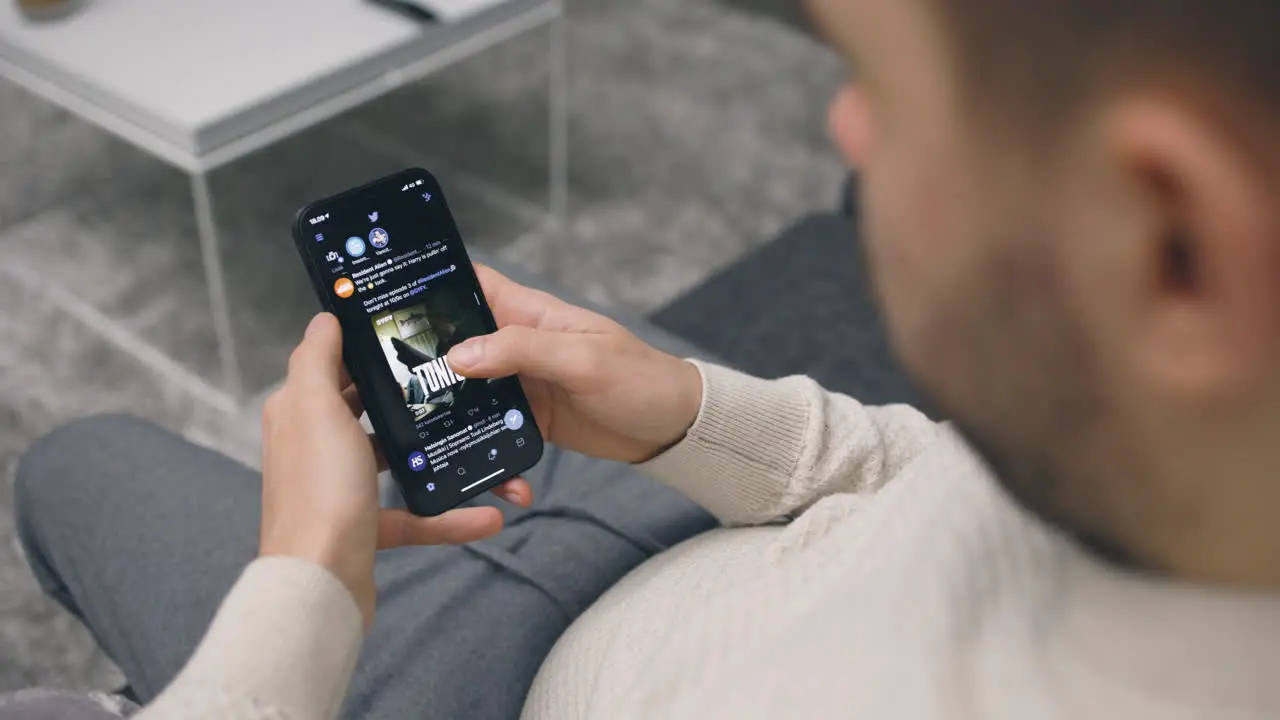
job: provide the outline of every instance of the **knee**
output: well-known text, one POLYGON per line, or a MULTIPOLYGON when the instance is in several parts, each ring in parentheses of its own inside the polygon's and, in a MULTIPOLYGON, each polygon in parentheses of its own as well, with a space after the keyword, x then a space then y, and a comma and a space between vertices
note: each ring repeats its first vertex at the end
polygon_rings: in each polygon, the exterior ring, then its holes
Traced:
POLYGON ((55 518, 68 501, 84 502, 98 493, 93 484, 109 480, 112 474, 104 469, 135 452, 143 436, 169 433, 146 421, 128 415, 114 414, 87 417, 73 421, 57 428, 36 441, 20 458, 14 481, 14 506, 19 524, 28 526, 39 517, 52 513, 55 518))

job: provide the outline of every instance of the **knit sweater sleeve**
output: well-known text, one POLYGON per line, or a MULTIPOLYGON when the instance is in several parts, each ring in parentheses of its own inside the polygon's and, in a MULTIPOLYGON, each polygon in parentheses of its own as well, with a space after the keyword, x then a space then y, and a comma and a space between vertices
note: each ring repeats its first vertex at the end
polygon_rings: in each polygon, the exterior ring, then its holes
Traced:
POLYGON ((226 598, 192 658, 169 686, 134 718, 138 720, 317 720, 337 718, 363 638, 363 619, 354 599, 338 579, 319 565, 296 558, 268 557, 251 562, 226 598))
POLYGON ((868 407, 847 396, 826 391, 806 376, 765 381, 722 367, 695 361, 703 377, 703 400, 698 417, 682 441, 658 457, 639 466, 639 470, 679 490, 729 525, 761 524, 802 511, 819 500, 835 493, 872 493, 938 437, 942 427, 909 406, 868 407))

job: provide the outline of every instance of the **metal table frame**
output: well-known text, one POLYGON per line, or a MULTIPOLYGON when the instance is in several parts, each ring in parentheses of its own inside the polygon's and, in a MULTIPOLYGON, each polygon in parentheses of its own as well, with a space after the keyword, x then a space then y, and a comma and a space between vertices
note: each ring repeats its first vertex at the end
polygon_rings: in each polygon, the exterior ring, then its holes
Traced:
MULTIPOLYGON (((46 291, 50 300, 83 320, 90 313, 102 336, 153 369, 171 377, 187 372, 181 383, 206 402, 226 412, 235 412, 247 398, 234 337, 220 250, 218 224, 208 175, 218 168, 511 39, 544 26, 549 34, 548 93, 548 207, 540 211, 549 229, 563 227, 568 209, 568 126, 569 118, 567 33, 564 0, 555 0, 483 29, 435 53, 382 75, 377 81, 359 85, 202 153, 195 153, 149 131, 50 80, 0 57, 0 74, 32 92, 188 173, 222 376, 222 387, 214 387, 112 319, 97 313, 61 288, 34 288, 46 291)), ((490 186, 487 194, 515 203, 514 210, 527 212, 529 204, 490 186)), ((473 187, 485 185, 483 180, 468 178, 473 187)))

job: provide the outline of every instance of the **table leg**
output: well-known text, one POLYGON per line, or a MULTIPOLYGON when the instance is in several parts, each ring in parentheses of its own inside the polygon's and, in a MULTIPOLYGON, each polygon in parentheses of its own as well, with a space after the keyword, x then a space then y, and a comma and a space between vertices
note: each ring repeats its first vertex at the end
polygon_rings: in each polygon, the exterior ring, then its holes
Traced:
POLYGON ((211 310, 223 378, 223 388, 238 402, 244 402, 244 388, 233 337, 227 293, 218 240, 218 234, 207 172, 196 172, 190 174, 194 210, 211 310))
POLYGON ((569 199, 568 177, 569 165, 569 117, 570 109, 569 86, 569 63, 567 29, 568 20, 562 3, 560 16, 550 23, 549 70, 548 102, 549 110, 549 202, 552 228, 557 232, 562 232, 566 229, 569 199))

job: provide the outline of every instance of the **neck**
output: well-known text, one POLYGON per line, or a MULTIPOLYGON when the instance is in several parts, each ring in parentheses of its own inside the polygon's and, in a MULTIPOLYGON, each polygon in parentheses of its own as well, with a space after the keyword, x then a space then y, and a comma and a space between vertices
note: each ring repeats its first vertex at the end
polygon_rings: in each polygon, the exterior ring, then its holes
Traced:
POLYGON ((1101 542, 1090 543, 1125 564, 1195 583, 1247 588, 1280 590, 1280 446, 1280 425, 1252 416, 1249 422, 1229 422, 1229 417, 1240 418, 1239 414, 1201 412, 1196 423, 1162 430, 1147 443, 1145 471, 1126 478, 1115 478, 1115 487, 1123 488, 1124 501, 1114 502, 1101 542))

